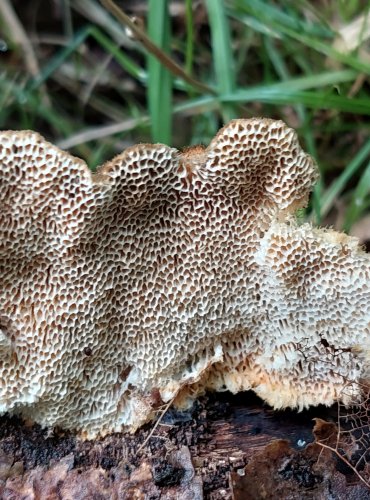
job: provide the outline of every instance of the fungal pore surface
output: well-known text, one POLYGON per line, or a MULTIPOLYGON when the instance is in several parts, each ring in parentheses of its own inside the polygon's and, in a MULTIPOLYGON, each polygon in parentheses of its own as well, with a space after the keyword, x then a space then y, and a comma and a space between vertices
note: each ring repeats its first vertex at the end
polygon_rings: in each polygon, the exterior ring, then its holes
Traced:
POLYGON ((84 162, 56 148, 33 131, 0 132, 0 413, 20 414, 43 425, 74 429, 88 437, 124 429, 134 429, 154 416, 157 406, 173 399, 176 405, 186 405, 206 389, 239 391, 252 389, 274 408, 300 408, 340 400, 347 404, 359 395, 359 381, 368 368, 360 349, 369 344, 370 260, 354 239, 338 232, 298 224, 293 213, 305 205, 318 173, 313 160, 300 149, 295 132, 279 121, 251 119, 232 121, 219 132, 207 148, 195 147, 180 152, 165 145, 140 144, 129 148, 92 174, 84 162))

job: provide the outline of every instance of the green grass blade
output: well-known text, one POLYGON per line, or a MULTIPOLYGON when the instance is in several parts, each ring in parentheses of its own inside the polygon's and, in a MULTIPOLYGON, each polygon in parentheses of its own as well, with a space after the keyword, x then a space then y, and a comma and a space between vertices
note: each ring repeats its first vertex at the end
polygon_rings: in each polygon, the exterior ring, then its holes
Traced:
POLYGON ((237 101, 242 100, 244 95, 248 95, 249 92, 253 92, 258 93, 259 89, 263 89, 270 88, 280 92, 298 91, 302 90, 313 89, 328 86, 333 86, 341 83, 353 81, 357 76, 357 72, 348 68, 347 70, 323 72, 318 74, 294 78, 280 82, 268 85, 261 85, 245 89, 238 89, 234 94, 237 101))
MULTIPOLYGON (((39 96, 27 91, 20 85, 12 81, 11 90, 11 94, 14 100, 14 105, 24 113, 30 113, 31 116, 40 116, 54 128, 59 133, 66 136, 71 133, 71 128, 66 120, 60 115, 54 112, 54 110, 43 104, 39 96)), ((0 78, 0 93, 8 92, 9 88, 7 81, 4 79, 0 78)), ((0 123, 1 128, 5 128, 5 124, 0 123)), ((26 129, 26 126, 22 127, 26 129)))
MULTIPOLYGON (((149 113, 151 120, 152 140, 155 142, 162 142, 166 144, 171 144, 172 140, 172 77, 170 73, 161 63, 158 59, 151 55, 148 55, 148 80, 147 93, 149 113)), ((167 0, 149 0, 148 23, 148 34, 152 41, 165 52, 168 53, 170 48, 170 24, 167 0)))
POLYGON ((61 50, 52 58, 48 62, 41 70, 40 75, 31 82, 28 89, 31 92, 41 86, 63 63, 67 59, 86 39, 90 33, 90 27, 85 27, 77 32, 73 38, 71 38, 67 46, 61 50))
POLYGON ((194 40, 193 9, 192 0, 186 0, 185 8, 186 22, 186 38, 185 61, 185 69, 188 74, 191 75, 193 71, 194 49, 194 40))
POLYGON ((326 109, 333 107, 336 109, 350 111, 355 110, 361 114, 369 115, 370 109, 370 101, 367 99, 352 99, 336 95, 329 97, 327 93, 308 90, 346 82, 353 80, 357 73, 353 70, 345 70, 334 72, 326 72, 312 76, 295 78, 282 82, 243 89, 238 90, 231 94, 216 96, 204 96, 181 104, 178 108, 184 112, 189 109, 193 110, 198 107, 202 112, 219 107, 220 101, 231 102, 235 102, 242 104, 253 101, 258 102, 266 102, 274 104, 306 104, 308 107, 313 108, 322 106, 326 109))
POLYGON ((352 226, 359 218, 364 211, 366 207, 366 197, 368 196, 370 189, 370 161, 366 167, 357 185, 351 198, 351 202, 347 210, 343 227, 344 231, 349 232, 352 226))
POLYGON ((116 61, 120 64, 123 69, 134 78, 143 83, 147 83, 147 75, 145 71, 131 58, 127 56, 123 50, 118 46, 108 37, 98 29, 95 27, 91 27, 90 34, 100 45, 103 48, 114 57, 116 61))
POLYGON ((307 107, 313 109, 328 109, 351 113, 355 113, 363 115, 370 115, 370 100, 361 98, 351 99, 337 95, 333 95, 327 92, 290 90, 286 91, 282 89, 278 89, 273 86, 260 87, 243 92, 239 92, 231 95, 223 95, 218 98, 224 102, 232 102, 245 103, 253 101, 258 102, 267 103, 280 106, 285 105, 302 104, 307 107))
POLYGON ((323 196, 324 200, 322 204, 321 211, 321 216, 324 217, 330 210, 333 206, 334 202, 343 191, 350 180, 356 173, 364 162, 369 158, 370 154, 370 140, 368 140, 358 152, 356 155, 343 171, 339 177, 337 177, 330 187, 323 196))
POLYGON ((278 8, 262 0, 236 0, 232 3, 235 8, 239 10, 239 14, 234 10, 232 10, 232 16, 243 22, 243 13, 254 17, 267 27, 280 33, 280 34, 294 39, 308 47, 334 60, 347 65, 366 74, 370 74, 370 64, 361 59, 355 55, 337 51, 332 47, 331 42, 335 32, 329 32, 327 28, 321 25, 312 25, 297 17, 290 17, 278 8))
MULTIPOLYGON (((263 0, 236 0, 233 2, 229 2, 233 7, 251 15, 257 20, 261 21, 264 25, 269 24, 274 24, 277 29, 277 33, 283 33, 290 30, 294 32, 303 33, 313 38, 323 37, 328 38, 333 37, 336 33, 326 24, 311 21, 306 21, 299 11, 295 11, 291 9, 284 10, 280 7, 274 6, 273 3, 263 0)), ((235 15, 235 9, 232 13, 235 15)))
MULTIPOLYGON (((229 94, 235 91, 235 82, 234 77, 235 73, 235 69, 231 47, 231 41, 229 23, 226 14, 223 0, 206 0, 207 11, 211 31, 212 51, 218 90, 219 94, 229 94)), ((235 116, 232 105, 224 108, 223 119, 227 121, 235 116)))
POLYGON ((146 73, 113 42, 97 28, 92 26, 87 26, 79 31, 70 41, 68 46, 59 51, 45 66, 38 77, 34 80, 33 80, 28 89, 29 91, 33 91, 41 85, 68 59, 71 54, 79 48, 82 43, 90 36, 98 42, 100 46, 113 56, 122 67, 126 71, 132 76, 142 82, 146 82, 147 78, 146 73))

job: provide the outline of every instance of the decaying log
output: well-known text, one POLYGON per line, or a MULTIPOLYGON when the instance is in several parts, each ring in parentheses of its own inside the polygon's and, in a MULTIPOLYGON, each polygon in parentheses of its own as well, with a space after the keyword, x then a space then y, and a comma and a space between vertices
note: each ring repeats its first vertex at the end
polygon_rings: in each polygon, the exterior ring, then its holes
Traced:
POLYGON ((292 411, 274 412, 250 392, 233 396, 228 393, 210 395, 202 398, 190 412, 181 412, 169 409, 152 434, 153 424, 148 425, 133 435, 116 433, 99 440, 81 441, 72 434, 56 430, 52 433, 14 417, 2 417, 0 425, 0 498, 5 500, 36 499, 162 499, 197 500, 202 498, 243 500, 263 498, 321 499, 330 498, 363 499, 370 498, 370 493, 357 477, 331 452, 314 443, 313 428, 315 418, 331 421, 334 428, 337 415, 336 409, 319 407, 299 413, 292 411))

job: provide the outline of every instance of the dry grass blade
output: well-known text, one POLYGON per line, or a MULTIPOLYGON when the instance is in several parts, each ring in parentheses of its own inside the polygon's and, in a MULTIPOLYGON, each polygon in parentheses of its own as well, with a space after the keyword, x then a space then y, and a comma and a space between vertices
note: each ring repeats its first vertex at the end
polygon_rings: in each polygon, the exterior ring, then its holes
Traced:
POLYGON ((147 51, 161 62, 170 72, 179 77, 189 84, 198 89, 199 91, 214 94, 216 92, 210 87, 195 79, 189 75, 175 62, 164 52, 160 48, 156 46, 141 28, 131 20, 129 16, 124 13, 112 0, 100 0, 103 5, 133 33, 138 41, 140 41, 147 51))
POLYGON ((72 4, 72 8, 91 22, 94 26, 98 26, 120 47, 131 48, 134 44, 122 29, 119 23, 115 21, 106 9, 93 0, 74 0, 72 4))
POLYGON ((355 50, 359 47, 370 38, 370 19, 369 12, 365 13, 367 14, 362 14, 351 22, 342 26, 337 31, 338 35, 334 42, 333 47, 340 52, 349 53, 355 50))
POLYGON ((129 119, 122 122, 91 128, 75 134, 66 139, 62 140, 57 143, 57 146, 62 149, 68 149, 87 142, 101 139, 112 135, 131 130, 137 126, 145 124, 149 122, 149 117, 147 116, 137 118, 129 119))
MULTIPOLYGON (((18 18, 14 9, 9 0, 0 0, 0 13, 5 22, 4 24, 8 27, 8 31, 11 35, 15 44, 20 46, 25 66, 26 66, 27 70, 31 77, 36 78, 40 75, 40 70, 37 57, 34 52, 32 44, 27 34, 18 18)), ((42 85, 41 88, 43 92, 41 97, 45 105, 50 105, 50 100, 45 85, 42 85)))
POLYGON ((31 43, 9 0, 2 0, 0 3, 0 12, 5 22, 4 24, 8 27, 8 31, 11 35, 15 44, 21 46, 24 62, 27 70, 32 77, 36 77, 40 71, 37 58, 35 54, 31 43))

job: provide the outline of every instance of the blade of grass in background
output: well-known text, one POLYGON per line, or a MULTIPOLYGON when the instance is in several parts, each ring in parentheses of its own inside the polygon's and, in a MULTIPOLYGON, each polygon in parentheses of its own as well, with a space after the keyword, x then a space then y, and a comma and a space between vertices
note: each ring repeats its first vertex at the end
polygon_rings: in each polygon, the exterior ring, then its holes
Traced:
MULTIPOLYGON (((5 96, 8 92, 9 99, 12 99, 19 111, 23 113, 23 119, 21 122, 21 128, 26 129, 32 127, 33 116, 36 116, 35 110, 37 110, 37 115, 43 117, 61 135, 68 135, 72 130, 67 120, 66 120, 61 116, 56 115, 53 110, 40 101, 39 96, 26 92, 22 86, 14 81, 10 82, 4 78, 0 78, 0 93, 5 96), (30 116, 26 115, 30 112, 30 116)), ((3 122, 4 116, 1 116, 0 123, 0 128, 7 128, 3 122)))
POLYGON ((193 11, 193 7, 192 0, 186 0, 185 8, 186 24, 186 40, 185 63, 185 70, 190 76, 193 71, 194 49, 194 40, 193 11))
POLYGON ((343 226, 343 231, 349 232, 352 226, 359 218, 362 214, 366 206, 366 198, 369 194, 370 188, 370 163, 368 163, 357 185, 351 198, 351 202, 348 209, 347 209, 343 226))
MULTIPOLYGON (((316 84, 318 88, 325 86, 331 82, 335 81, 344 83, 353 79, 353 70, 344 70, 336 72, 326 72, 316 76, 315 78, 311 77, 292 78, 282 83, 273 84, 249 89, 242 91, 240 99, 240 103, 253 102, 259 99, 263 102, 265 92, 270 100, 275 94, 283 96, 286 102, 290 102, 291 96, 299 90, 313 88, 316 84)), ((140 124, 145 123, 150 123, 150 117, 143 115, 141 120, 130 120, 131 125, 127 124, 127 120, 121 123, 110 124, 98 127, 94 127, 92 131, 78 132, 60 143, 65 148, 74 146, 84 141, 88 141, 106 137, 136 128, 140 124)), ((235 94, 229 96, 220 96, 220 98, 211 96, 200 97, 187 100, 175 105, 173 109, 174 114, 185 114, 188 116, 198 115, 198 120, 205 113, 220 109, 220 102, 223 98, 228 99, 235 99, 235 94)), ((353 100, 348 99, 351 106, 368 114, 370 113, 369 105, 370 103, 366 101, 367 108, 363 108, 364 100, 353 99, 353 100)), ((315 91, 305 93, 308 103, 310 96, 315 96, 315 91)), ((335 101, 333 105, 338 105, 335 101)))
POLYGON ((250 12, 255 19, 259 19, 265 21, 270 18, 270 22, 275 24, 279 28, 278 33, 283 33, 282 27, 283 28, 305 33, 314 39, 320 37, 330 37, 334 35, 334 31, 329 28, 327 24, 319 23, 313 20, 308 20, 303 16, 301 11, 293 9, 289 6, 289 2, 285 2, 284 8, 275 6, 272 2, 261 0, 235 0, 226 2, 237 9, 244 8, 246 12, 250 12))
POLYGON ((368 140, 358 152, 352 160, 346 167, 341 174, 332 184, 323 196, 323 201, 321 209, 321 216, 324 217, 330 210, 333 206, 336 199, 341 195, 349 181, 353 178, 359 169, 363 164, 370 156, 370 140, 368 140))
MULTIPOLYGON (((223 0, 206 0, 207 11, 211 31, 212 47, 212 56, 217 82, 218 90, 220 94, 230 94, 234 92, 235 88, 235 69, 231 47, 231 40, 229 24, 226 14, 223 0)), ((235 117, 235 111, 233 106, 224 106, 222 108, 223 119, 225 122, 235 117)))
POLYGON ((67 46, 59 51, 57 53, 42 69, 39 76, 33 80, 29 87, 29 91, 32 91, 37 88, 49 78, 63 63, 75 51, 85 42, 87 38, 91 36, 103 48, 115 58, 125 71, 133 77, 145 83, 147 78, 145 71, 143 70, 113 42, 97 28, 93 26, 87 26, 76 33, 67 46))
POLYGON ((265 86, 263 87, 257 87, 230 95, 223 95, 219 96, 220 100, 226 102, 236 102, 243 103, 252 101, 257 102, 268 103, 276 105, 285 105, 302 104, 312 109, 329 109, 352 113, 356 113, 362 115, 370 115, 370 99, 350 99, 338 95, 334 95, 328 92, 289 90, 279 89, 272 86, 265 86))
POLYGON ((294 19, 288 23, 285 17, 282 21, 282 10, 262 0, 234 0, 233 6, 239 8, 239 17, 233 10, 232 16, 243 22, 243 13, 253 16, 268 27, 301 43, 330 58, 335 61, 345 64, 359 71, 370 74, 370 64, 359 58, 358 55, 348 54, 335 50, 332 46, 331 39, 326 36, 319 37, 318 33, 314 37, 311 25, 299 19, 294 19))
POLYGON ((204 84, 190 75, 178 64, 157 44, 148 36, 144 30, 140 27, 112 0, 100 0, 103 5, 116 17, 122 22, 122 23, 132 34, 142 45, 145 49, 147 53, 152 55, 159 61, 161 65, 169 70, 171 74, 176 75, 184 81, 191 85, 199 91, 214 94, 216 93, 212 88, 204 84))
MULTIPOLYGON (((158 59, 151 55, 148 55, 148 78, 147 93, 149 113, 151 120, 152 140, 155 142, 161 142, 167 144, 171 144, 172 140, 172 76, 168 70, 164 67, 158 59)), ((149 0, 148 9, 148 34, 152 41, 166 53, 168 53, 170 48, 170 23, 167 0, 149 0)))

